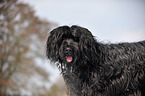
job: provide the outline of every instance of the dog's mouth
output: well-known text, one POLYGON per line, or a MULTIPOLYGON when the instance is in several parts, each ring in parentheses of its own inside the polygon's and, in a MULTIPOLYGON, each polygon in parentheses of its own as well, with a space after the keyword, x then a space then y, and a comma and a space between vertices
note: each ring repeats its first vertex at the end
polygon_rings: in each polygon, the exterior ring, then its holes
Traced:
POLYGON ((73 57, 71 56, 66 56, 66 61, 68 62, 72 62, 73 61, 73 57))

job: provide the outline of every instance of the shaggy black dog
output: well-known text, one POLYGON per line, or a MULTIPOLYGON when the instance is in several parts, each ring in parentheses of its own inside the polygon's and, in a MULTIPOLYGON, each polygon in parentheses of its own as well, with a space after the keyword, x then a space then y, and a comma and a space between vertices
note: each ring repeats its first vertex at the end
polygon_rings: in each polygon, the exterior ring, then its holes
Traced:
POLYGON ((134 96, 132 95, 139 96, 145 96, 145 41, 143 41, 135 43, 130 43, 108 44, 104 44, 97 41, 88 29, 73 25, 74 26, 68 27, 70 26, 62 26, 55 29, 50 32, 47 42, 47 58, 56 63, 62 73, 67 86, 67 90, 68 96, 134 96))

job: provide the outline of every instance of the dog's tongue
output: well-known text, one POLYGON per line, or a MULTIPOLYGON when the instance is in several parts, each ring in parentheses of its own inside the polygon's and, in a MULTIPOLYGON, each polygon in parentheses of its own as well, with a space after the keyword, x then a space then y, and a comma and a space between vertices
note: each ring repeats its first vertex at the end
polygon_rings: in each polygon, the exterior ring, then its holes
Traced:
POLYGON ((69 57, 66 57, 66 61, 69 62, 71 62, 73 60, 71 56, 67 56, 69 57))

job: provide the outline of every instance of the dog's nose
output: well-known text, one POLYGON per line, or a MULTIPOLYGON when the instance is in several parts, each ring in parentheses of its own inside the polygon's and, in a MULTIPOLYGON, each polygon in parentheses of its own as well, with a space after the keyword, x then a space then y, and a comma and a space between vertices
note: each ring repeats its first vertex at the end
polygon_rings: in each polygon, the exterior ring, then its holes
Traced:
POLYGON ((72 49, 70 48, 66 48, 65 51, 67 53, 71 53, 72 51, 72 49))

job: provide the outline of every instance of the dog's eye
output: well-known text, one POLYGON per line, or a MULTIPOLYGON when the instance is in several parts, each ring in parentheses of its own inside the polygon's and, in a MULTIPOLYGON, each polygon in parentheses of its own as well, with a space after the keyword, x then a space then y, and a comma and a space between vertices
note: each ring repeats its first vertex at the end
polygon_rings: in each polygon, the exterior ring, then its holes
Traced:
POLYGON ((62 41, 66 39, 66 35, 63 35, 61 41, 62 39, 62 41))
POLYGON ((74 37, 74 41, 79 42, 79 38, 78 37, 74 37))
POLYGON ((62 41, 65 40, 64 36, 63 38, 62 36, 62 41))

